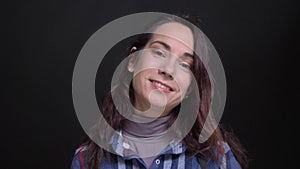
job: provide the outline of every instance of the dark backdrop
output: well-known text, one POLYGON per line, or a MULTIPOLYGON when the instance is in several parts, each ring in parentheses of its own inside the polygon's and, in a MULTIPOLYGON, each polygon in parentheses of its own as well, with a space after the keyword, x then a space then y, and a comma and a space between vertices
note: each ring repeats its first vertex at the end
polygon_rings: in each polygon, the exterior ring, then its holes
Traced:
POLYGON ((76 59, 83 45, 92 34, 108 22, 128 14, 147 11, 170 12, 185 11, 194 14, 200 15, 204 32, 210 39, 221 57, 227 78, 228 92, 225 110, 222 118, 222 122, 233 128, 235 133, 240 139, 252 159, 250 168, 260 169, 269 168, 288 168, 297 156, 295 136, 297 132, 293 121, 296 111, 291 108, 297 101, 295 96, 299 96, 299 91, 293 83, 299 77, 290 75, 298 69, 291 66, 296 60, 299 49, 299 40, 297 35, 299 31, 299 5, 290 1, 259 0, 245 1, 232 0, 222 1, 149 1, 141 3, 140 1, 84 1, 72 0, 58 1, 50 0, 44 1, 36 0, 34 1, 13 1, 9 4, 2 5, 2 37, 1 67, 2 71, 1 86, 1 132, 1 168, 5 169, 28 168, 69 168, 75 149, 83 138, 84 134, 75 114, 72 101, 72 74, 76 59))

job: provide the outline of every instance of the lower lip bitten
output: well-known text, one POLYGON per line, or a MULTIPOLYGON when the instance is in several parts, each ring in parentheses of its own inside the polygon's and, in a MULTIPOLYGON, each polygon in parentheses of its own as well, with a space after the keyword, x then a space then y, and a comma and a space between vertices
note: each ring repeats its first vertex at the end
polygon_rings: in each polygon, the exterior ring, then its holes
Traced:
POLYGON ((150 84, 152 87, 153 88, 158 90, 164 93, 170 93, 170 90, 160 88, 157 86, 152 82, 150 84))

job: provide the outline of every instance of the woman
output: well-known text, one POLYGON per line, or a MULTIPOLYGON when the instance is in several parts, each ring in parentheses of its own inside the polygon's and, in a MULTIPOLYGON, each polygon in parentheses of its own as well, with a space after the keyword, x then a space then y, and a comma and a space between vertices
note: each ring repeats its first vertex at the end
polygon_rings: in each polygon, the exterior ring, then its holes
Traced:
POLYGON ((89 137, 76 152, 71 169, 84 168, 104 168, 112 168, 116 169, 123 168, 230 168, 237 168, 246 167, 246 158, 243 149, 235 138, 219 126, 213 116, 209 115, 212 100, 213 90, 212 78, 206 63, 209 56, 209 46, 202 32, 197 31, 187 20, 191 21, 187 15, 182 19, 174 16, 162 18, 149 27, 147 33, 138 36, 128 50, 129 55, 120 70, 119 80, 105 98, 102 105, 102 113, 104 118, 100 120, 89 137), (110 132, 104 129, 103 119, 117 132, 110 132), (110 143, 108 147, 101 147, 96 143, 105 140, 110 143), (202 135, 202 131, 207 131, 206 139, 199 140, 202 135), (201 50, 199 57, 195 51, 201 50), (210 124, 208 129, 205 123, 210 124))

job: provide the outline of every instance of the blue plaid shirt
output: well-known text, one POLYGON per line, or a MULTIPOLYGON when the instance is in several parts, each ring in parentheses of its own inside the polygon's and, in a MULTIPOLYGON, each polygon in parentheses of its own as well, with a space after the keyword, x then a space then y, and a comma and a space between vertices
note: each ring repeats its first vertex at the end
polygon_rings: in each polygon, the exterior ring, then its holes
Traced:
MULTIPOLYGON (((143 160, 143 159, 138 156, 130 149, 128 147, 124 141, 122 136, 118 131, 113 136, 110 143, 115 153, 105 152, 101 165, 101 169, 147 169, 147 166, 143 160)), ((170 143, 169 147, 156 156, 149 168, 150 169, 201 169, 205 168, 200 162, 198 158, 192 155, 186 151, 186 146, 181 143, 175 143, 177 144, 170 143)), ((219 164, 211 160, 206 164, 208 169, 241 169, 241 168, 234 156, 227 143, 225 143, 225 151, 226 155, 222 158, 222 162, 223 163, 219 164)), ((76 150, 75 155, 72 162, 71 169, 89 169, 84 161, 83 155, 86 148, 82 146, 76 150)))

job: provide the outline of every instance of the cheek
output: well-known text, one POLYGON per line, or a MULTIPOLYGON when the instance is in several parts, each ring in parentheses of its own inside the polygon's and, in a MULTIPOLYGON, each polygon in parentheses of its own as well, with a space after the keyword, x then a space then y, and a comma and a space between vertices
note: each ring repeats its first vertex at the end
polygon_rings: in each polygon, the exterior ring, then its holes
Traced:
POLYGON ((184 95, 187 91, 191 83, 191 76, 189 75, 182 75, 178 80, 179 86, 182 92, 185 92, 183 93, 184 95))
POLYGON ((136 91, 137 91, 141 90, 143 82, 142 83, 143 79, 143 74, 142 73, 138 73, 137 76, 136 74, 132 80, 133 89, 136 91))
POLYGON ((143 90, 143 87, 145 87, 146 83, 147 80, 149 75, 151 74, 153 70, 149 69, 145 70, 144 70, 137 73, 136 74, 133 78, 132 81, 132 83, 134 90, 143 90))

